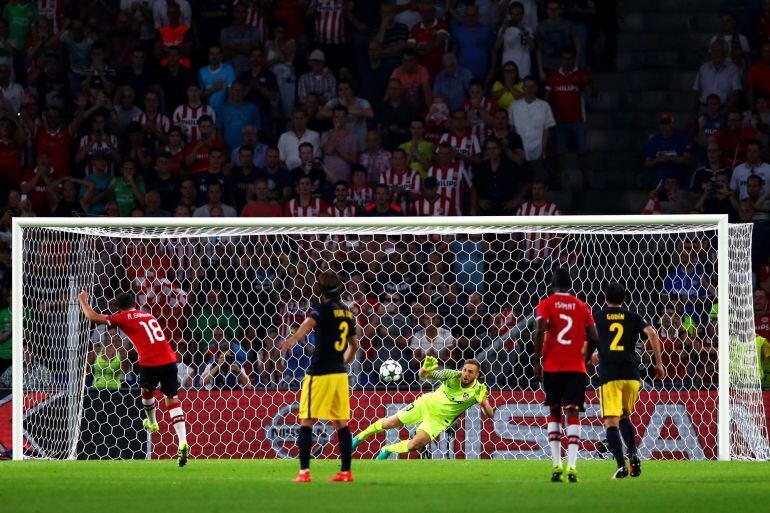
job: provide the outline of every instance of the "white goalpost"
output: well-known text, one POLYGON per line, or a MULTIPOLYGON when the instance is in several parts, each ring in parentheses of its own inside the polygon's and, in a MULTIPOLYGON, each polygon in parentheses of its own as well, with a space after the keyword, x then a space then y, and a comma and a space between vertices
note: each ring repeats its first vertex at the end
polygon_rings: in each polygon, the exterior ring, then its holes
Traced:
MULTIPOLYGON (((602 287, 610 280, 623 282, 628 292, 627 307, 640 313, 660 331, 668 377, 661 381, 649 373, 651 352, 640 340, 642 390, 634 417, 643 458, 770 460, 770 451, 757 357, 752 300, 751 225, 728 225, 727 216, 612 216, 384 218, 13 218, 13 342, 12 439, 14 459, 150 459, 171 457, 175 446, 166 411, 158 411, 161 431, 152 435, 142 430, 134 348, 119 332, 91 326, 79 312, 76 296, 81 289, 89 292, 95 310, 108 314, 112 298, 122 290, 133 290, 141 307, 155 314, 180 355, 180 396, 186 411, 193 458, 283 458, 296 456, 298 388, 313 349, 310 337, 285 358, 276 351, 281 341, 302 320, 315 300, 312 286, 318 270, 335 269, 347 284, 342 298, 355 313, 362 347, 350 368, 352 431, 395 411, 432 386, 415 374, 419 360, 427 354, 437 355, 442 365, 454 368, 466 357, 480 360, 496 416, 484 420, 474 406, 420 455, 425 458, 547 459, 549 453, 542 391, 532 375, 533 307, 548 294, 549 271, 558 265, 570 269, 574 293, 596 311, 603 306, 602 287), (398 383, 384 383, 377 370, 389 358, 401 364, 405 373, 398 383), (231 369, 220 372, 215 361, 227 361, 231 369)), ((596 369, 590 364, 581 458, 605 458, 596 392, 596 369)), ((314 457, 333 456, 331 426, 316 425, 314 457)), ((383 440, 375 437, 360 446, 354 457, 373 458, 383 440)))

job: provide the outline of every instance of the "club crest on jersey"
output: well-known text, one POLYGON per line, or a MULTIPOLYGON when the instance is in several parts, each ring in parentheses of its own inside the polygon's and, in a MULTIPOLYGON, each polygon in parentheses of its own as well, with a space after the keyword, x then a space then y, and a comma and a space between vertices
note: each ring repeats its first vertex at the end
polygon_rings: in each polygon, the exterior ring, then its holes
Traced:
POLYGON ((463 396, 463 400, 467 400, 469 398, 469 394, 468 393, 464 393, 463 396))

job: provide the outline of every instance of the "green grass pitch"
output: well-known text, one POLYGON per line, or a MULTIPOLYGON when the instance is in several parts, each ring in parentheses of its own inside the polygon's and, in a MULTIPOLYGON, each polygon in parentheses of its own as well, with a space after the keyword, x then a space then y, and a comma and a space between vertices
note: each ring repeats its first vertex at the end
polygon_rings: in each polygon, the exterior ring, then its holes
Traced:
POLYGON ((355 483, 325 483, 338 467, 337 461, 313 461, 312 468, 313 484, 291 484, 297 468, 296 460, 193 460, 181 470, 174 461, 66 462, 9 462, 0 464, 0 511, 12 513, 31 512, 167 513, 178 512, 329 512, 400 513, 516 511, 567 512, 685 513, 766 511, 770 502, 770 464, 745 462, 645 462, 641 478, 610 481, 613 465, 610 461, 578 462, 580 483, 550 483, 548 461, 428 460, 353 461, 355 483))

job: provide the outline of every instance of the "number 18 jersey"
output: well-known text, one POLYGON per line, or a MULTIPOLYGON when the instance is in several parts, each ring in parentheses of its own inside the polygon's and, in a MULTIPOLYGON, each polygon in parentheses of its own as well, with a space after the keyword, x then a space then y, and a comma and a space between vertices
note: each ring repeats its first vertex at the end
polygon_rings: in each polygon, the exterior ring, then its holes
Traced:
POLYGON ((138 364, 142 366, 151 367, 164 365, 177 362, 177 355, 170 345, 159 323, 151 313, 138 310, 129 310, 107 316, 108 325, 118 327, 131 341, 138 354, 138 364))
POLYGON ((570 294, 557 292, 542 300, 536 308, 536 318, 545 320, 547 324, 545 339, 542 351, 543 355, 543 372, 586 372, 583 352, 586 339, 586 328, 595 324, 589 308, 583 301, 570 294))

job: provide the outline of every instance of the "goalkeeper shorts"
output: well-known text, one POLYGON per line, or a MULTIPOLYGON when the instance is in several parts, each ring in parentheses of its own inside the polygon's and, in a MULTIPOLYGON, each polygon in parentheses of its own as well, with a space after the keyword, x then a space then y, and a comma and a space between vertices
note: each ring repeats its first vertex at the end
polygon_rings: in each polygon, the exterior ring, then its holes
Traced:
POLYGON ((299 415, 300 419, 349 420, 350 416, 350 394, 348 376, 345 372, 322 375, 306 375, 302 384, 299 415))
POLYGON ((637 380, 613 380, 601 385, 599 389, 599 393, 601 412, 601 417, 612 417, 625 415, 629 415, 633 412, 635 404, 637 400, 640 387, 640 382, 637 380))
POLYGON ((395 414, 404 425, 413 425, 419 423, 416 429, 426 432, 432 441, 436 438, 451 425, 454 419, 447 417, 438 416, 431 414, 424 398, 420 397, 395 414))

